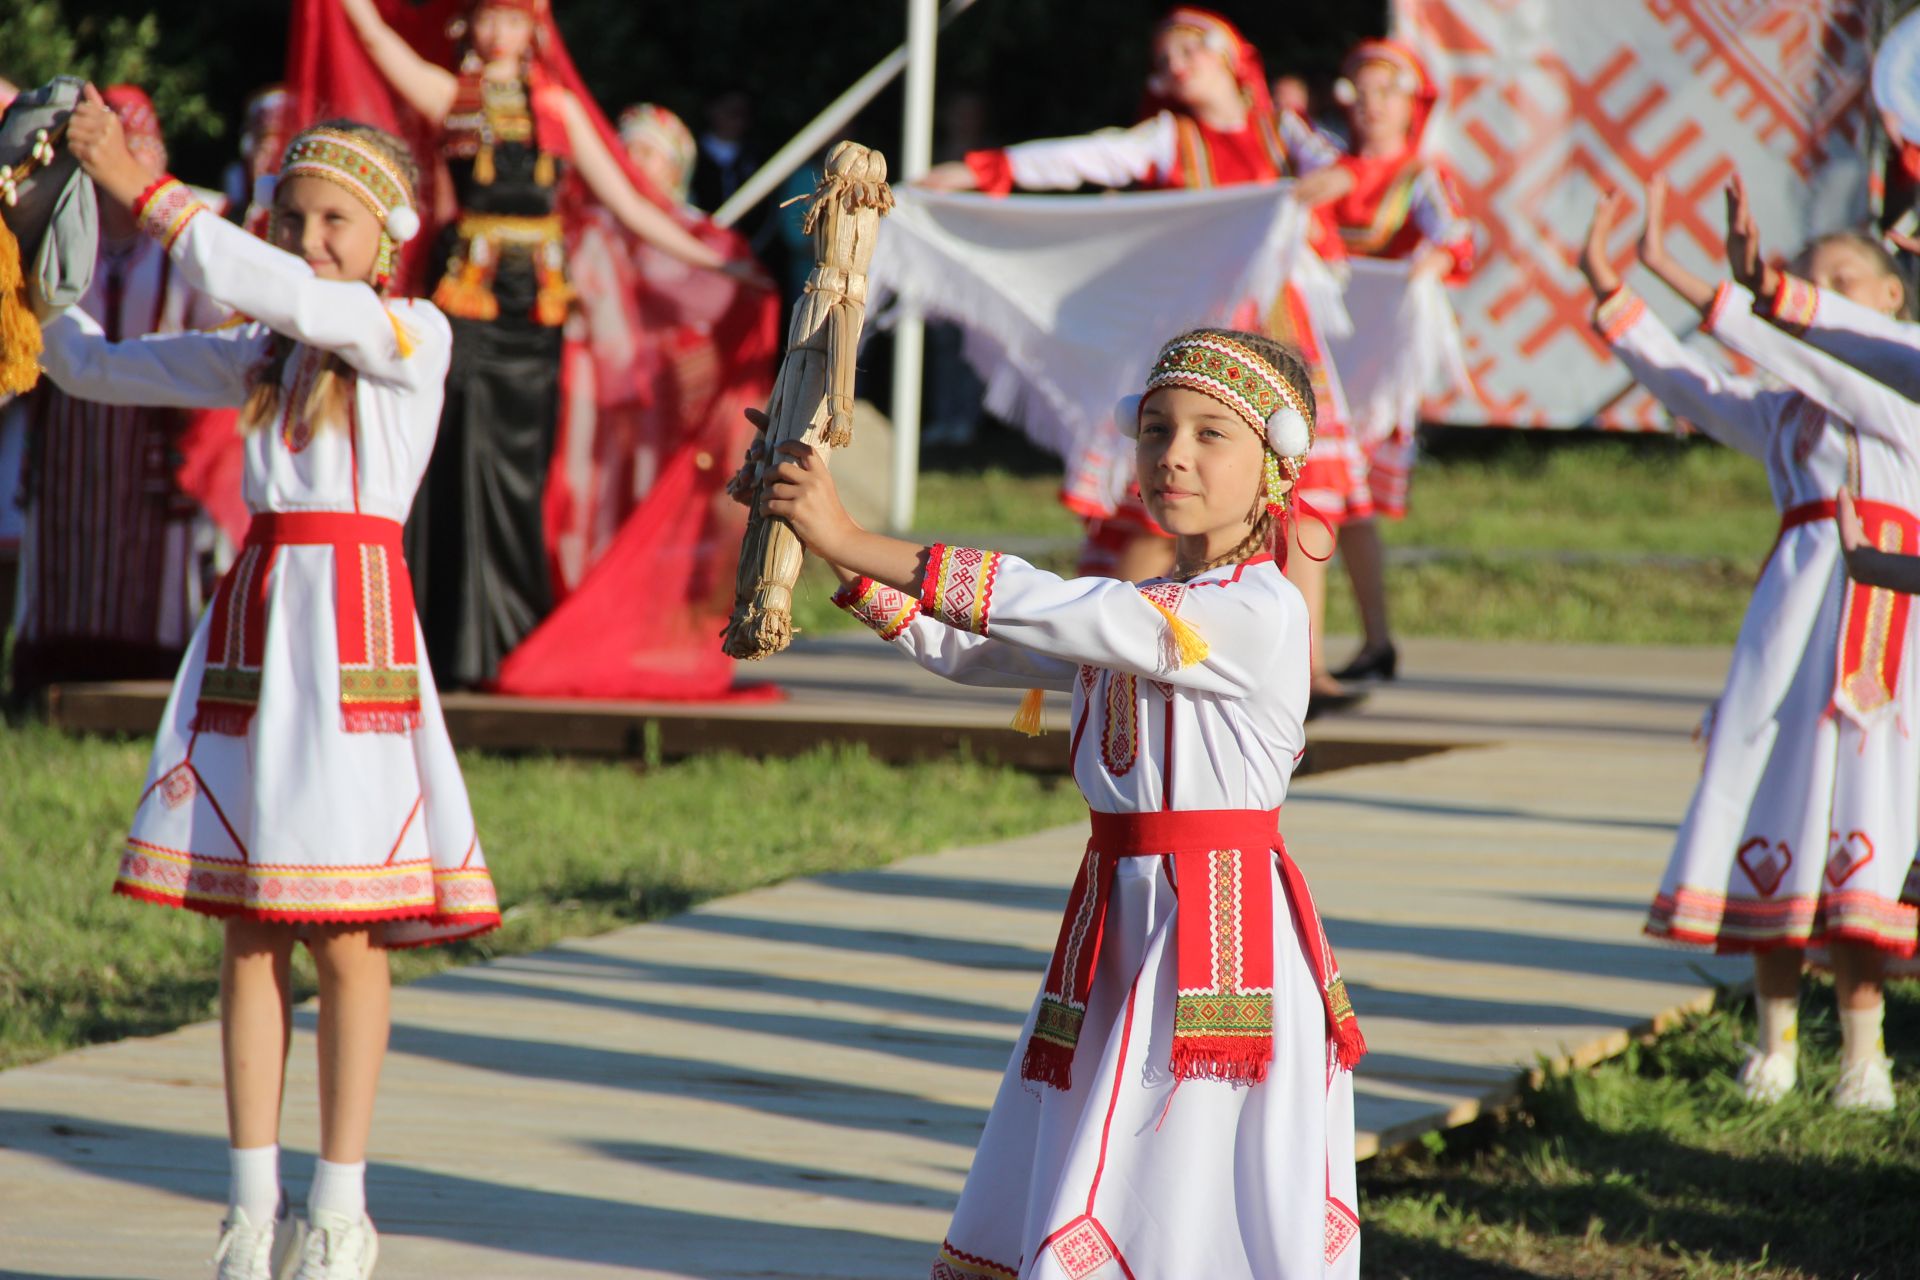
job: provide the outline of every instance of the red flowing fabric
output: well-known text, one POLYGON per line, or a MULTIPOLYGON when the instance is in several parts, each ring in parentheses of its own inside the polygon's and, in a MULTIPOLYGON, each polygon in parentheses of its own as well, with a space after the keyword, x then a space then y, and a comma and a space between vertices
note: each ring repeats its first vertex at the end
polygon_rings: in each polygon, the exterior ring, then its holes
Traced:
MULTIPOLYGON (((718 635, 729 612, 742 519, 723 488, 750 436, 740 410, 767 400, 779 346, 777 297, 711 271, 674 271, 620 225, 569 167, 557 200, 582 305, 568 325, 562 366, 560 426, 543 509, 557 608, 503 663, 494 689, 520 695, 697 700, 768 696, 765 690, 733 690, 733 663, 719 652, 718 635)), ((422 233, 406 246, 399 277, 406 292, 421 293, 431 244, 457 211, 439 150, 441 129, 409 108, 375 67, 337 0, 295 0, 286 75, 297 128, 338 115, 381 126, 408 140, 421 166, 422 233)), ((538 17, 532 83, 570 91, 635 188, 732 261, 751 260, 741 237, 668 200, 629 161, 615 131, 582 82, 549 12, 538 17)), ((425 57, 452 70, 459 52, 447 29, 472 7, 467 0, 376 0, 384 20, 425 57)))

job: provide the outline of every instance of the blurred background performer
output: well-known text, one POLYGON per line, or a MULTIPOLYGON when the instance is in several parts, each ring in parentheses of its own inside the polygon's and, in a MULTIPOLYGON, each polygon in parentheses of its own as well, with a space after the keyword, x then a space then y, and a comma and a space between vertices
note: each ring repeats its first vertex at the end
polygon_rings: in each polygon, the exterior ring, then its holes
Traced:
MULTIPOLYGON (((1348 255, 1412 261, 1414 274, 1458 284, 1467 278, 1474 264, 1473 231, 1446 169, 1421 154, 1422 137, 1439 95, 1426 69, 1412 49, 1394 40, 1364 40, 1347 56, 1334 95, 1347 107, 1351 147, 1330 168, 1340 184, 1322 209, 1337 231, 1348 255)), ((1351 581, 1364 631, 1362 648, 1336 679, 1394 678, 1397 668, 1384 583, 1384 556, 1374 515, 1400 520, 1406 515, 1412 467, 1416 457, 1415 420, 1364 424, 1357 416, 1351 426, 1361 450, 1373 515, 1349 515, 1341 530, 1341 554, 1351 581)), ((1293 116, 1289 133, 1310 128, 1303 118, 1293 116)))
MULTIPOLYGON (((1274 112, 1261 56, 1226 17, 1196 6, 1177 6, 1154 29, 1152 67, 1140 123, 1129 129, 1024 143, 969 154, 964 162, 935 166, 924 183, 935 190, 1071 190, 1082 185, 1175 189, 1266 182, 1333 165, 1339 153, 1311 129, 1293 128, 1274 112)), ((1265 316, 1265 330, 1298 351, 1312 372, 1322 416, 1299 488, 1302 496, 1332 524, 1370 512, 1361 462, 1343 424, 1330 367, 1298 291, 1288 287, 1265 316)), ((1111 467, 1071 461, 1065 501, 1089 521, 1089 550, 1081 568, 1138 581, 1164 574, 1172 564, 1172 541, 1154 523, 1132 491, 1116 504, 1081 474, 1111 467)), ((1313 634, 1315 712, 1348 703, 1357 697, 1326 672, 1321 641, 1326 565, 1333 542, 1313 519, 1297 523, 1306 553, 1287 556, 1287 572, 1307 599, 1313 634)), ((1306 205, 1321 203, 1335 179, 1307 179, 1295 194, 1306 205)), ((1314 245, 1324 255, 1339 255, 1338 239, 1330 236, 1314 245)), ((1250 309, 1241 321, 1252 326, 1260 320, 1250 309)))
MULTIPOLYGON (((15 609, 14 692, 20 698, 61 681, 166 678, 175 670, 204 599, 194 541, 200 508, 176 480, 177 452, 190 416, 181 410, 110 405, 77 399, 46 383, 25 400, 28 427, 23 540, 15 609)), ((226 308, 178 280, 160 243, 142 233, 128 209, 106 200, 99 205, 99 251, 93 285, 79 306, 115 340, 213 327, 226 319, 226 308)), ((153 105, 144 90, 117 84, 103 91, 136 158, 159 179, 167 170, 167 149, 153 105)), ((199 193, 212 208, 223 204, 217 193, 199 193)))
POLYGON ((554 454, 560 409, 562 331, 575 299, 566 268, 566 227, 559 210, 563 169, 570 168, 628 232, 693 266, 726 269, 728 256, 698 239, 639 189, 576 93, 553 76, 544 59, 559 37, 543 0, 479 0, 468 12, 457 72, 427 59, 385 21, 373 0, 340 0, 374 65, 415 112, 438 128, 458 214, 441 236, 432 267, 433 298, 453 323, 455 342, 440 440, 409 529, 409 551, 431 660, 450 687, 491 682, 506 655, 548 614, 554 600, 545 508, 549 464, 554 454))

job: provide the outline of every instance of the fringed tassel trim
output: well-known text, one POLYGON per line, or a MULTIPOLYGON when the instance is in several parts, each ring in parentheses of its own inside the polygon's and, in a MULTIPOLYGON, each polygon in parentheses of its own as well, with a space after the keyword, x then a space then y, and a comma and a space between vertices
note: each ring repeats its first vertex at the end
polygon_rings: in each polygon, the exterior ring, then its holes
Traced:
POLYGON ((39 358, 43 349, 41 330, 29 301, 19 243, 10 228, 0 221, 0 396, 16 395, 33 389, 39 378, 39 358))
POLYGON ((403 734, 418 730, 423 726, 423 714, 419 706, 356 706, 343 708, 343 729, 349 733, 386 733, 403 734))
POLYGON ((1021 1078, 1063 1091, 1071 1088, 1071 1068, 1074 1049, 1035 1037, 1030 1037, 1022 1058, 1021 1078))
POLYGON ((1161 613, 1169 628, 1173 651, 1177 658, 1179 667, 1183 669, 1204 661, 1210 656, 1210 649, 1206 641, 1195 629, 1158 601, 1147 595, 1148 602, 1161 613))
POLYGON ((190 728, 197 733, 207 733, 228 736, 246 736, 257 709, 255 706, 203 701, 197 704, 190 728))
POLYGON ((1268 1076, 1274 1053, 1274 1042, 1270 1036, 1194 1037, 1175 1035, 1170 1057, 1170 1070, 1178 1080, 1207 1080, 1240 1085, 1262 1084, 1268 1076))
POLYGON ((1011 728, 1029 737, 1041 736, 1043 732, 1044 690, 1036 688, 1026 691, 1010 724, 1011 728))

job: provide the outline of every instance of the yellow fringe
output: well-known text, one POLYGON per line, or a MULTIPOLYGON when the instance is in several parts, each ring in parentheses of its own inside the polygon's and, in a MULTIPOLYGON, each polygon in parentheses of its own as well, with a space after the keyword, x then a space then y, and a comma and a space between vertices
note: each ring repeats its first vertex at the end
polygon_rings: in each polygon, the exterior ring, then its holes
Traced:
POLYGON ((473 179, 478 185, 491 186, 497 178, 492 145, 488 143, 482 145, 477 151, 472 172, 473 179))
POLYGON ((39 379, 38 359, 43 349, 40 326, 29 302, 19 243, 10 229, 0 220, 0 395, 19 394, 31 389, 39 379))
POLYGON ((543 188, 549 188, 554 185, 556 178, 555 160, 551 152, 542 151, 537 157, 535 169, 535 180, 537 185, 543 188))
POLYGON ((1150 603, 1161 613, 1168 625, 1178 654, 1180 667, 1185 668, 1206 660, 1210 653, 1208 644, 1193 627, 1156 600, 1146 597, 1150 603))
POLYGON ((1011 728, 1029 737, 1037 737, 1043 735, 1042 715, 1044 707, 1044 690, 1036 688, 1026 690, 1016 713, 1011 722, 1011 728))
POLYGON ((386 312, 395 336, 397 350, 401 359, 409 358, 415 352, 416 344, 398 316, 391 308, 385 308, 386 312))

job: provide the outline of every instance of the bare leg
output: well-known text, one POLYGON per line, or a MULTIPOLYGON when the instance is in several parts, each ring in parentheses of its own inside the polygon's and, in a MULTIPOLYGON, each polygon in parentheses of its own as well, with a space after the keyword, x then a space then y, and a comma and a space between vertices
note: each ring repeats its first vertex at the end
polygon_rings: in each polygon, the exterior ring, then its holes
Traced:
POLYGON ((1287 560, 1286 575, 1301 592, 1307 606, 1312 660, 1312 688, 1316 694, 1343 694, 1347 689, 1328 673, 1324 643, 1325 600, 1327 569, 1325 561, 1334 549, 1336 538, 1317 522, 1304 520, 1294 523, 1294 541, 1287 560))
POLYGON ((315 932, 309 943, 319 978, 318 1051, 322 1159, 347 1165, 364 1161, 371 1129, 377 1086, 389 1034, 390 972, 386 950, 375 941, 373 933, 366 928, 332 928, 315 932))
POLYGON ((1830 947, 1838 1009, 1843 1011, 1870 1009, 1882 1004, 1883 957, 1879 950, 1872 947, 1842 943, 1830 947))
POLYGON ((1113 574, 1120 580, 1137 583, 1164 576, 1171 572, 1174 564, 1175 549, 1173 538, 1142 532, 1131 539, 1116 559, 1113 574))
POLYGON ((277 1143, 291 1022, 290 962, 295 937, 291 926, 233 918, 226 923, 220 990, 222 1048, 231 1146, 238 1148, 257 1148, 277 1143))
POLYGON ((1384 579, 1384 552, 1377 522, 1372 518, 1345 522, 1341 530, 1340 550, 1354 593, 1363 628, 1363 653, 1372 654, 1387 650, 1392 644, 1384 579))
POLYGON ((1800 949, 1789 947, 1779 947, 1768 951, 1756 953, 1754 957, 1756 997, 1773 999, 1798 998, 1804 957, 1800 949))

